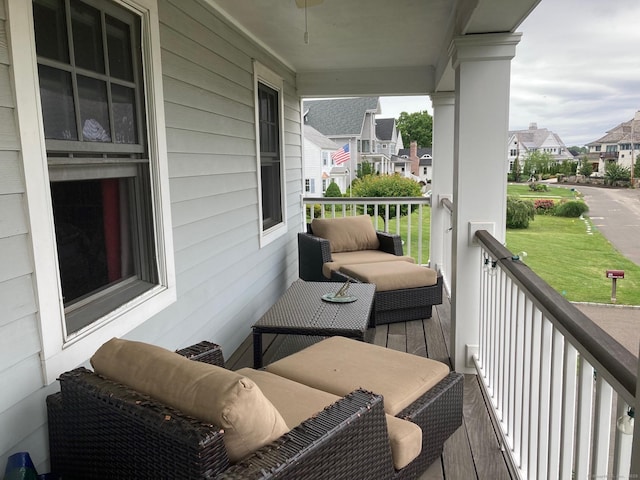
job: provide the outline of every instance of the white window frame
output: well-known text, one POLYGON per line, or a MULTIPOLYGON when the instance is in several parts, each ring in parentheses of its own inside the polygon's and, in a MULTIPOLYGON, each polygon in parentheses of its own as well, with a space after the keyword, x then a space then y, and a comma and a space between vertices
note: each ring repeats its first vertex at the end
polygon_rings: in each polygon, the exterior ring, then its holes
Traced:
POLYGON ((287 233, 286 176, 286 169, 284 125, 284 83, 283 79, 270 69, 256 60, 253 61, 254 77, 254 93, 256 145, 257 196, 259 208, 258 215, 260 238, 261 249, 287 233), (279 112, 280 160, 280 171, 281 191, 282 221, 266 230, 263 230, 261 169, 259 123, 258 85, 260 82, 278 92, 279 112))
POLYGON ((11 34, 9 49, 11 56, 16 102, 16 113, 20 139, 20 153, 24 168, 34 267, 34 283, 38 308, 38 318, 41 342, 41 358, 44 385, 50 384, 63 372, 83 363, 108 339, 125 335, 177 300, 170 208, 169 185, 162 79, 158 9, 156 0, 110 0, 140 15, 142 35, 144 78, 148 144, 152 179, 153 216, 159 279, 158 285, 75 333, 67 335, 61 289, 45 141, 43 120, 41 111, 32 2, 23 0, 7 0, 7 18, 11 34))

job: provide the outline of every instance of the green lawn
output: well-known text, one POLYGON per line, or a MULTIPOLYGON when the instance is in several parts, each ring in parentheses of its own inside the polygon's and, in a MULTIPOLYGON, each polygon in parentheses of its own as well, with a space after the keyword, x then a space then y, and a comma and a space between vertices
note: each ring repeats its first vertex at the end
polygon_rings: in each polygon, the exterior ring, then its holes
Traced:
MULTIPOLYGON (((625 279, 617 281, 617 304, 632 305, 640 305, 640 267, 622 256, 605 237, 592 226, 588 217, 584 220, 540 215, 536 215, 535 220, 531 222, 527 230, 507 229, 507 248, 515 253, 526 251, 528 255, 524 262, 535 272, 570 301, 606 303, 611 303, 611 280, 605 277, 606 269, 625 269, 625 279), (592 234, 587 233, 587 221, 591 228, 592 234)), ((562 194, 563 190, 573 193, 568 189, 554 188, 549 192, 541 192, 548 194, 562 194)), ((510 193, 515 194, 522 190, 522 186, 509 186, 510 193)), ((536 195, 532 198, 550 198, 536 195)))
POLYGON ((545 192, 535 192, 531 190, 527 184, 508 184, 507 189, 507 194, 524 198, 533 199, 541 198, 552 199, 573 199, 581 196, 579 191, 573 191, 569 188, 565 188, 549 186, 549 190, 545 192))

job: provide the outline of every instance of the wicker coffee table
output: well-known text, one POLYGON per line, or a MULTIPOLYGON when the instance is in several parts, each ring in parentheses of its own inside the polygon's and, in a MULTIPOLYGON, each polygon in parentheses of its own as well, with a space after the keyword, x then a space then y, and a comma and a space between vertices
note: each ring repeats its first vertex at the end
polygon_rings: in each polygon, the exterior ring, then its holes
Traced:
POLYGON ((351 303, 334 303, 323 300, 322 295, 338 291, 343 284, 332 282, 307 282, 296 279, 283 295, 264 315, 261 319, 252 326, 253 338, 254 368, 262 368, 262 334, 267 333, 326 337, 331 336, 342 336, 365 341, 375 292, 375 285, 363 283, 351 284, 347 294, 357 299, 351 303))

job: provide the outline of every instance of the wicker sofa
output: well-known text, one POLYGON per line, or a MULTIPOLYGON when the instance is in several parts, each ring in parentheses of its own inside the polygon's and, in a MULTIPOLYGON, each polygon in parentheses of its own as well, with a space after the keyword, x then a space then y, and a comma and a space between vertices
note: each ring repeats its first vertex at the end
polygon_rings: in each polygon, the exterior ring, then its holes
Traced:
MULTIPOLYGON (((402 241, 399 235, 374 230, 369 215, 331 219, 314 219, 307 227, 307 232, 298 233, 298 255, 299 277, 307 281, 360 281, 344 273, 340 268, 366 263, 380 263, 387 262, 390 266, 399 260, 414 263, 413 258, 404 256, 402 241), (346 226, 343 233, 336 236, 333 228, 330 236, 325 226, 332 221, 346 226)), ((432 307, 442 303, 443 280, 442 276, 438 271, 435 284, 411 288, 400 288, 388 291, 376 291, 372 314, 372 326, 382 324, 428 318, 432 317, 432 307)))
MULTIPOLYGON (((423 430, 423 447, 419 457, 400 470, 394 469, 382 399, 380 395, 362 390, 352 392, 275 440, 234 464, 230 462, 221 427, 191 417, 131 388, 81 367, 60 376, 61 391, 47 398, 51 463, 52 471, 62 474, 64 479, 267 479, 271 478, 310 479, 393 479, 416 478, 442 451, 444 441, 461 423, 462 401, 462 376, 452 373, 397 416, 418 424, 423 430)), ((224 362, 220 348, 207 341, 177 352, 193 360, 222 366, 224 362)))

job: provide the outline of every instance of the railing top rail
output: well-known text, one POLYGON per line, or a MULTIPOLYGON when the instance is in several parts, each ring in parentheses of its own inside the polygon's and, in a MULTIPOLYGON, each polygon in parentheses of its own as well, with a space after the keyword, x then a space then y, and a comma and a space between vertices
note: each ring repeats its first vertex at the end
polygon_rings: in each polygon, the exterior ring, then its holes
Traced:
POLYGON ((345 204, 361 204, 365 203, 370 204, 409 203, 420 204, 429 204, 431 200, 427 197, 303 197, 303 203, 308 204, 330 204, 334 203, 345 204))
POLYGON ((476 231, 476 237, 479 242, 511 277, 515 279, 536 301, 539 307, 548 314, 550 320, 576 340, 579 344, 583 346, 585 351, 580 353, 589 355, 606 370, 611 377, 626 391, 624 396, 628 399, 635 398, 636 387, 637 363, 635 356, 562 296, 525 265, 518 261, 513 261, 513 254, 489 233, 484 230, 476 231))

